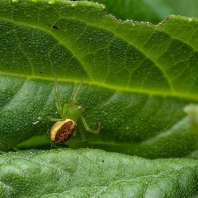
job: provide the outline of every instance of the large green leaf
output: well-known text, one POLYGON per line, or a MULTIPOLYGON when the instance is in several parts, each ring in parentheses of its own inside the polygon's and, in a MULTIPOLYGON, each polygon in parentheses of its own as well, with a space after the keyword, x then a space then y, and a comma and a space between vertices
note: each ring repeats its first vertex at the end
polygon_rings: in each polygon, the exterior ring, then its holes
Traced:
MULTIPOLYGON (((101 121, 101 130, 99 135, 85 133, 90 147, 91 147, 154 158, 159 157, 180 157, 190 154, 197 148, 194 136, 191 132, 188 121, 183 109, 186 104, 197 101, 197 67, 198 63, 197 44, 197 31, 198 23, 197 19, 173 16, 161 24, 156 26, 146 23, 139 23, 131 21, 121 22, 105 14, 104 6, 90 2, 50 1, 33 1, 27 0, 10 2, 3 0, 0 4, 0 43, 1 47, 0 54, 0 105, 1 109, 0 120, 0 150, 8 150, 19 143, 35 135, 48 135, 52 123, 47 120, 47 116, 58 117, 53 100, 55 96, 54 90, 53 75, 57 74, 62 103, 70 101, 82 76, 86 77, 77 100, 86 110, 85 117, 91 128, 97 128, 97 122, 101 121), (37 117, 42 117, 43 121, 37 122, 37 117)), ((78 148, 84 146, 77 130, 77 136, 66 143, 72 148, 78 148)), ((35 145, 40 142, 36 141, 35 145)))
POLYGON ((143 159, 135 156, 133 157, 120 154, 110 153, 98 150, 83 149, 79 150, 62 150, 40 151, 29 151, 13 153, 13 152, 0 156, 0 197, 7 197, 55 197, 105 197, 145 197, 152 198, 167 197, 181 198, 198 196, 198 161, 187 159, 173 159, 153 160, 143 159))

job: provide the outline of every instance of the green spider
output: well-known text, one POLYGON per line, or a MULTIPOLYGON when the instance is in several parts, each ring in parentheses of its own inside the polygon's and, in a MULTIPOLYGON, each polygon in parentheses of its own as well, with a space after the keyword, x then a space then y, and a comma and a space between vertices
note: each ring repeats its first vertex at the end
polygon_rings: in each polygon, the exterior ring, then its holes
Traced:
MULTIPOLYGON (((57 143, 63 143, 70 139, 70 138, 73 134, 74 133, 77 126, 77 121, 81 121, 87 131, 93 133, 98 134, 100 130, 100 121, 98 124, 98 129, 96 130, 91 129, 87 124, 82 114, 86 111, 82 108, 82 106, 77 105, 77 101, 76 98, 83 82, 83 77, 77 89, 71 102, 70 103, 66 103, 62 106, 61 107, 60 97, 57 86, 57 80, 56 73, 54 77, 55 79, 55 91, 56 95, 55 104, 58 112, 60 116, 60 119, 56 118, 53 118, 49 117, 50 122, 51 121, 57 121, 52 127, 50 133, 50 137, 52 142, 57 143)), ((83 141, 87 141, 82 130, 81 134, 83 141)))

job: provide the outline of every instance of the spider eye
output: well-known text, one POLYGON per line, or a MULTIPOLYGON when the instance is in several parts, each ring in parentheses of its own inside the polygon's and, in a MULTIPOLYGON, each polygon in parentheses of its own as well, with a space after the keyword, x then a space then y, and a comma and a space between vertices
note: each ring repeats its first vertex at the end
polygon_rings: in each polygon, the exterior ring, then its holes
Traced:
POLYGON ((85 111, 82 106, 78 106, 78 108, 77 109, 81 111, 83 114, 85 111))

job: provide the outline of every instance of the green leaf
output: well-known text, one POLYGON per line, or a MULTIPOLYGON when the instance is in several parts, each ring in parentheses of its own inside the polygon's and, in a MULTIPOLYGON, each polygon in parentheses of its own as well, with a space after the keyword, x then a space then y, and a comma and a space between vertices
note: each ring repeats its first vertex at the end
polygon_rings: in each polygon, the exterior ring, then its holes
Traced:
POLYGON ((169 0, 118 0, 120 1, 114 0, 109 0, 111 1, 103 0, 90 0, 88 1, 92 1, 104 4, 107 12, 113 15, 118 19, 126 20, 129 19, 140 21, 148 21, 152 23, 156 24, 162 21, 166 18, 171 15, 180 15, 190 17, 198 17, 197 9, 198 3, 196 0, 188 0, 190 1, 182 0, 173 0, 175 1, 169 0))
POLYGON ((0 197, 7 197, 75 197, 116 197, 144 197, 178 197, 182 198, 187 197, 194 197, 198 195, 198 160, 185 159, 175 159, 149 160, 134 156, 133 157, 125 155, 113 153, 108 153, 103 151, 87 149, 75 150, 64 149, 62 150, 40 151, 11 152, 0 156, 0 197))
MULTIPOLYGON (((198 23, 197 19, 176 16, 172 16, 163 23, 157 26, 151 24, 129 21, 121 22, 104 13, 104 6, 90 2, 50 1, 37 1, 23 0, 10 2, 3 0, 0 4, 0 27, 1 31, 0 40, 1 47, 0 54, 0 105, 1 109, 0 118, 0 150, 6 151, 33 136, 40 135, 48 136, 49 131, 53 123, 47 120, 47 116, 57 117, 54 101, 55 95, 53 77, 55 72, 58 77, 58 86, 62 103, 70 102, 82 76, 86 77, 77 99, 79 104, 85 108, 85 119, 91 128, 96 128, 99 121, 101 122, 101 130, 99 135, 85 133, 90 147, 153 158, 160 157, 182 157, 190 154, 197 149, 195 138, 191 131, 188 120, 182 109, 190 102, 197 102, 197 68, 198 64, 197 43, 197 29, 198 23), (41 116, 43 121, 36 122, 41 116)), ((68 141, 67 145, 71 148, 85 147, 82 142, 79 132, 77 130, 77 136, 68 141)), ((40 141, 34 141, 35 147, 40 141)))

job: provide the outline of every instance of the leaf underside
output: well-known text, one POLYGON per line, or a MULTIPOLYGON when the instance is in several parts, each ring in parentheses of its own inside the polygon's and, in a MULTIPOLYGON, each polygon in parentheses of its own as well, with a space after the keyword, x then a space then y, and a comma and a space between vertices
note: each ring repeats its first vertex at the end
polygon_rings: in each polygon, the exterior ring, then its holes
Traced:
MULTIPOLYGON (((56 1, 52 4, 48 1, 34 1, 26 0, 15 2, 4 0, 0 4, 0 27, 1 31, 0 38, 0 124, 0 150, 6 151, 33 136, 38 135, 48 136, 49 131, 53 123, 47 120, 47 116, 57 117, 54 101, 55 95, 53 77, 56 72, 58 79, 58 86, 62 103, 70 102, 82 76, 86 77, 77 99, 79 104, 85 108, 85 119, 91 128, 96 128, 99 121, 101 122, 101 130, 99 135, 86 133, 89 147, 100 148, 107 150, 153 158, 160 157, 181 157, 192 153, 197 147, 195 137, 192 133, 186 116, 182 108, 191 102, 197 102, 198 73, 197 32, 198 21, 195 19, 177 16, 172 16, 162 23, 155 26, 148 23, 140 23, 132 21, 119 21, 106 14, 103 5, 87 2, 56 1), (42 117, 42 121, 37 122, 37 117, 42 117)), ((77 129, 77 135, 67 142, 68 146, 72 148, 84 147, 80 135, 77 129)))

